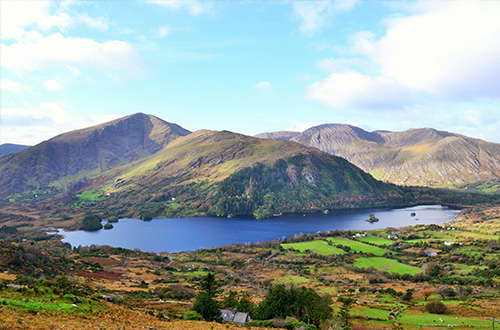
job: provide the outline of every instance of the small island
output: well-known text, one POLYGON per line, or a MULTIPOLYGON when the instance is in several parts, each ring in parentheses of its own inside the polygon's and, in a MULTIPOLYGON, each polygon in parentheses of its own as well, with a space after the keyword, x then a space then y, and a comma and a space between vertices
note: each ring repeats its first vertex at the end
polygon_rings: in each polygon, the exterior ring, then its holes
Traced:
POLYGON ((370 214, 367 220, 365 221, 372 222, 376 222, 380 220, 378 218, 373 215, 375 214, 370 214))

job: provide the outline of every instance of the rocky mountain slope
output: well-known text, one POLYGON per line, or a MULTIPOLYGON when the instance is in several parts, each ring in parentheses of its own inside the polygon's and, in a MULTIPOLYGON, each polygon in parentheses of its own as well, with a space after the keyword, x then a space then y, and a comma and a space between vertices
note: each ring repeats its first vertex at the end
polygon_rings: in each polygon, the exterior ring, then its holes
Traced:
POLYGON ((6 196, 29 191, 46 191, 52 189, 66 189, 78 183, 100 175, 113 168, 148 156, 157 152, 178 137, 191 133, 176 124, 171 124, 153 116, 138 113, 96 126, 74 131, 57 136, 25 150, 0 158, 0 196, 6 196))
MULTIPOLYGON (((368 172, 378 179, 397 184, 428 186, 432 187, 445 186, 461 186, 471 183, 500 179, 500 144, 491 143, 457 134, 426 128, 409 130, 401 132, 380 131, 368 132, 360 128, 349 125, 335 124, 326 124, 311 128, 299 134, 290 137, 289 140, 317 148, 328 153, 342 157, 368 172)), ((272 135, 258 135, 261 137, 278 138, 272 135)))

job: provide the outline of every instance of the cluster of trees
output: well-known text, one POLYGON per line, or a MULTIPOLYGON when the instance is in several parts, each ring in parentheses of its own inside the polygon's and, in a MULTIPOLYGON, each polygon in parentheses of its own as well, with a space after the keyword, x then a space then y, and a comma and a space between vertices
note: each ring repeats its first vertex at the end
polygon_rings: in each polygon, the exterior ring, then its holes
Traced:
POLYGON ((294 287, 287 288, 283 285, 277 285, 269 287, 266 297, 258 306, 255 318, 260 319, 285 318, 290 316, 306 323, 318 326, 325 320, 332 316, 331 299, 327 296, 321 297, 311 288, 302 287, 298 288, 294 287))
POLYGON ((321 297, 311 288, 302 287, 298 288, 294 287, 287 288, 283 285, 276 285, 270 287, 263 301, 257 307, 251 300, 249 296, 244 294, 240 297, 235 293, 231 292, 223 299, 221 305, 215 298, 221 293, 220 284, 215 278, 214 273, 209 273, 200 281, 198 294, 192 308, 192 312, 187 316, 191 319, 197 319, 201 318, 207 321, 221 321, 221 314, 220 307, 227 308, 236 308, 238 311, 252 313, 252 317, 259 320, 284 319, 291 317, 301 322, 319 327, 324 321, 332 317, 331 300, 328 296, 321 297))

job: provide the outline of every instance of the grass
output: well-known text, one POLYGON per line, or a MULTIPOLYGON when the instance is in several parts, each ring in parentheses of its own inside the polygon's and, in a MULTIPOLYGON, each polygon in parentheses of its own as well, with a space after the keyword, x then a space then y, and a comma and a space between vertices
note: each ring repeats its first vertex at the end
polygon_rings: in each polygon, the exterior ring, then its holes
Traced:
POLYGON ((361 317, 369 319, 384 320, 388 320, 389 315, 391 311, 384 310, 368 307, 362 307, 360 308, 354 308, 352 312, 353 317, 354 316, 361 317))
POLYGON ((358 240, 365 243, 373 244, 379 246, 389 246, 394 244, 394 241, 387 239, 379 237, 373 236, 365 236, 367 237, 362 237, 358 240))
POLYGON ((495 193, 500 192, 500 184, 483 184, 476 186, 475 189, 479 190, 486 193, 495 193))
POLYGON ((292 248, 301 252, 308 250, 313 251, 321 255, 341 255, 347 253, 341 249, 337 247, 328 245, 327 241, 319 240, 315 240, 313 241, 302 242, 296 243, 286 243, 280 245, 285 249, 290 249, 292 248))
POLYGON ((79 194, 77 194, 77 197, 81 200, 86 200, 99 201, 105 199, 105 196, 102 195, 102 192, 90 190, 91 191, 84 191, 79 194))
POLYGON ((420 269, 416 267, 403 264, 395 260, 386 258, 378 257, 363 257, 355 260, 353 265, 360 268, 364 268, 373 267, 376 269, 384 271, 391 273, 406 274, 414 275, 418 273, 420 269))
POLYGON ((349 247, 353 251, 359 253, 370 253, 377 256, 381 256, 387 253, 391 253, 390 251, 380 248, 376 246, 369 245, 361 242, 343 238, 327 238, 335 245, 340 245, 349 247))
POLYGON ((0 300, 0 305, 6 306, 8 308, 28 311, 33 312, 39 312, 44 311, 51 312, 56 311, 64 313, 92 313, 92 311, 100 311, 105 309, 100 304, 84 298, 82 298, 82 302, 75 305, 71 299, 74 295, 66 295, 62 297, 51 293, 46 293, 42 295, 36 295, 31 293, 4 292, 0 300))
POLYGON ((308 284, 312 282, 312 280, 301 276, 288 274, 288 275, 280 277, 275 278, 274 283, 279 284, 308 284))
POLYGON ((419 238, 421 239, 416 239, 406 240, 405 242, 412 244, 426 243, 430 241, 430 239, 426 238, 419 238))
POLYGON ((452 325, 459 325, 465 327, 473 328, 486 327, 487 330, 491 325, 491 321, 483 319, 477 318, 470 318, 451 315, 440 315, 432 314, 414 313, 410 314, 404 311, 397 319, 404 326, 406 325, 414 327, 419 327, 419 324, 438 324, 443 325, 447 324, 452 325))

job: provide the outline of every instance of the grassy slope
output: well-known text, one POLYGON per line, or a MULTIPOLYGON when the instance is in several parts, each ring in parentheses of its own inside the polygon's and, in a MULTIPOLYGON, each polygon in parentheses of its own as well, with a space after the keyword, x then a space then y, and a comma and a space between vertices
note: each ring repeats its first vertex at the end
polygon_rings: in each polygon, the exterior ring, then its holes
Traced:
POLYGON ((379 237, 371 236, 366 236, 368 237, 363 237, 359 238, 359 241, 366 243, 373 244, 379 246, 389 246, 394 244, 394 241, 387 239, 379 237))
POLYGON ((419 272, 420 268, 411 266, 404 264, 400 263, 394 259, 390 259, 381 257, 360 257, 352 264, 357 267, 364 268, 373 267, 373 268, 391 273, 406 274, 414 275, 419 272))
POLYGON ((345 254, 345 251, 341 249, 334 246, 328 245, 327 241, 319 240, 312 241, 295 243, 285 243, 280 245, 285 249, 290 249, 292 248, 301 252, 308 250, 313 251, 321 255, 340 255, 345 254))

